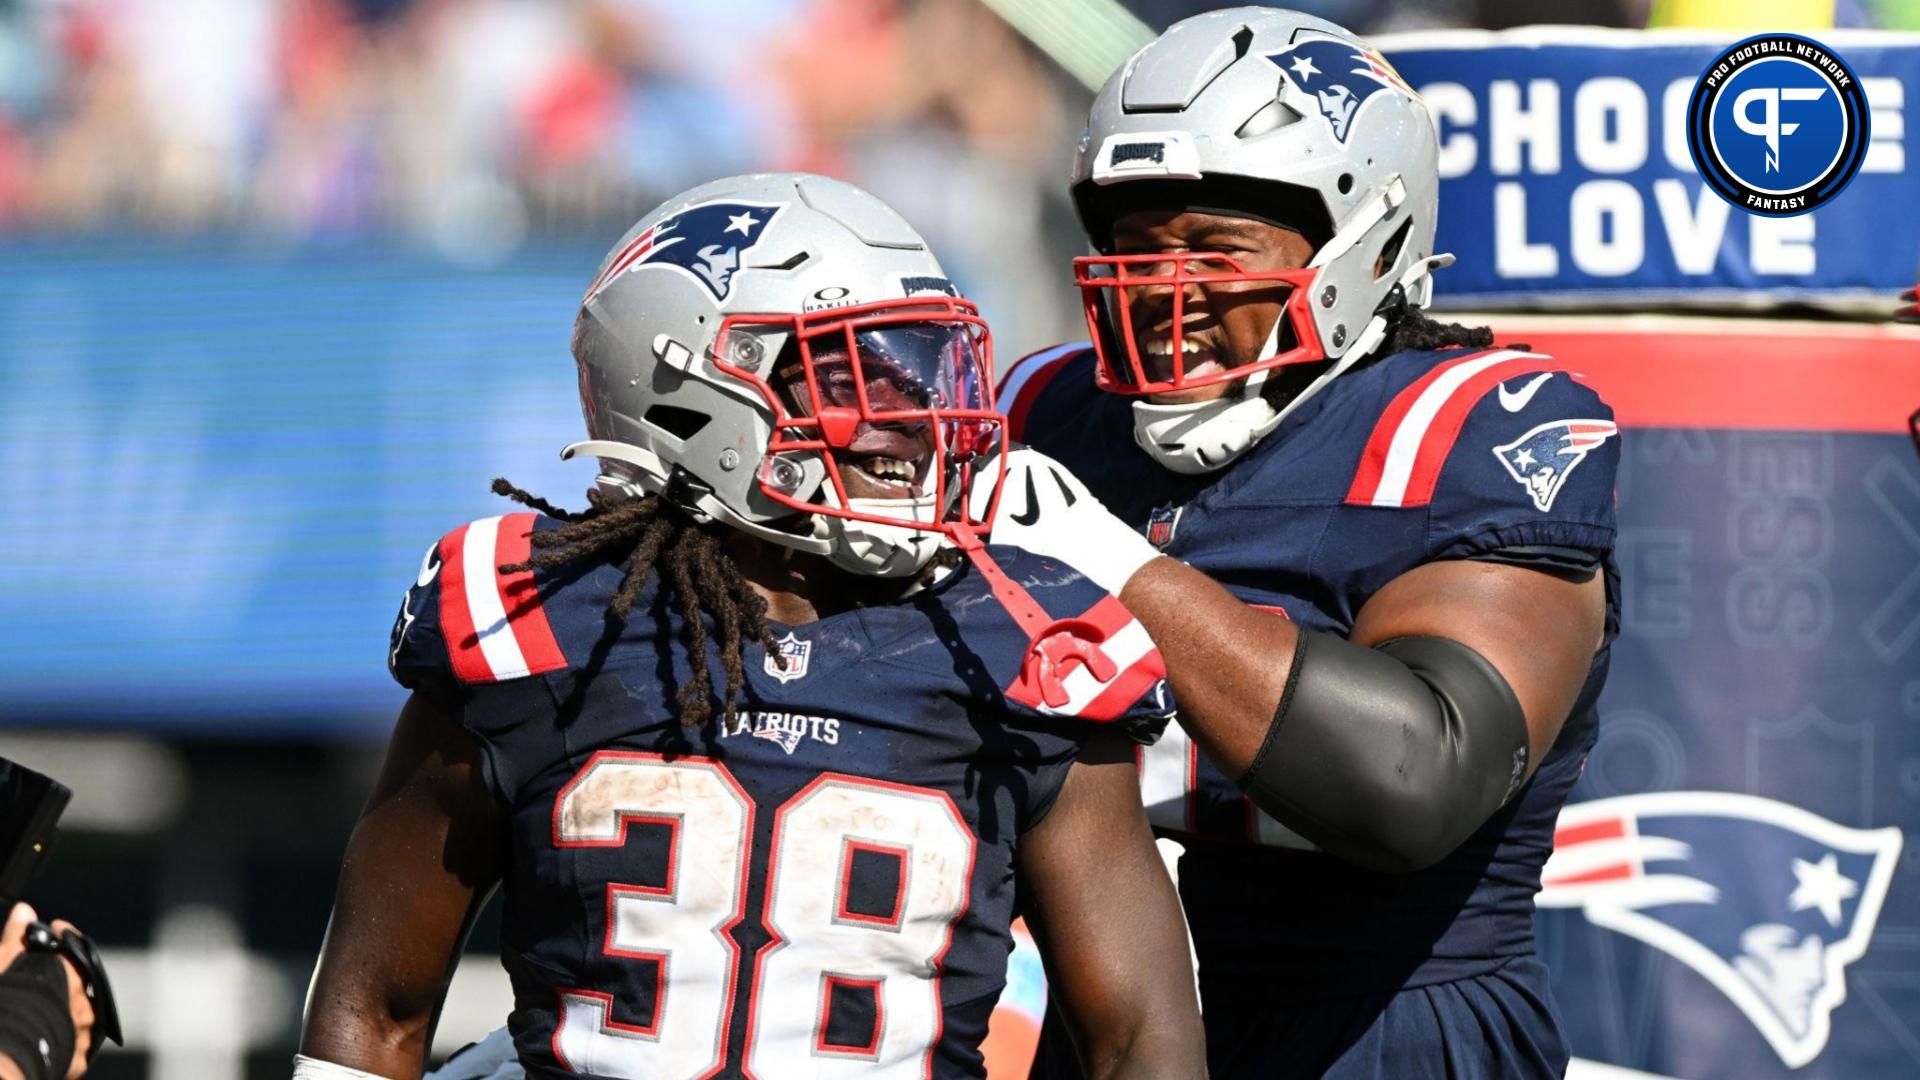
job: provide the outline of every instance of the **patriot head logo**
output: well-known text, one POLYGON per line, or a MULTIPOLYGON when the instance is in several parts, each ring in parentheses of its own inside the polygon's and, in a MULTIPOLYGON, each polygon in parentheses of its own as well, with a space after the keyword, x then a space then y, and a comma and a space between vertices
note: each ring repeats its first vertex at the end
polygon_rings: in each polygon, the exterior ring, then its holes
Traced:
POLYGON ((1558 820, 1554 852, 1543 869, 1539 908, 1579 908, 1591 923, 1629 935, 1674 957, 1708 980, 1744 1013, 1789 1069, 1815 1059, 1828 1041, 1831 1011, 1846 999, 1845 967, 1865 954, 1903 846, 1898 827, 1864 830, 1842 826, 1789 804, 1749 795, 1714 792, 1665 792, 1596 800, 1567 806, 1558 820))
POLYGON ((790 630, 785 636, 774 641, 778 652, 768 654, 763 660, 763 671, 783 684, 802 678, 807 674, 812 642, 799 639, 790 630))
POLYGON ((1291 48, 1268 56, 1269 60, 1282 69, 1295 85, 1315 97, 1321 113, 1330 125, 1337 141, 1346 142, 1352 119, 1364 103, 1376 93, 1391 87, 1412 97, 1414 92, 1380 56, 1349 42, 1334 38, 1315 38, 1298 43, 1291 48))
POLYGON ((751 734, 755 737, 767 740, 781 747, 786 754, 791 755, 797 747, 804 734, 804 728, 793 728, 781 726, 769 726, 754 730, 751 734))
POLYGON ((1573 419, 1554 421, 1537 426, 1513 442, 1495 447, 1494 452, 1513 479, 1525 487, 1538 510, 1548 512, 1572 470, 1608 438, 1618 434, 1617 426, 1612 421, 1573 419))
POLYGON ((719 304, 730 296, 734 275, 741 270, 746 254, 758 243, 766 228, 785 207, 781 204, 724 201, 700 204, 672 214, 634 238, 610 259, 605 270, 592 283, 585 297, 590 300, 627 270, 645 266, 668 267, 683 273, 704 285, 719 304))

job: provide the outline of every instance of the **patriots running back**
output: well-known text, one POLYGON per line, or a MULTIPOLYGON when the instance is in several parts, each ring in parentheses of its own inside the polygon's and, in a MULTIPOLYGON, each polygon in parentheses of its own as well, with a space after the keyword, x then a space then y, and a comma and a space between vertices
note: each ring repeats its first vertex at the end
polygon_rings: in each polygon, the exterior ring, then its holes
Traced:
MULTIPOLYGON (((494 569, 526 558, 533 537, 565 523, 526 513, 474 522, 437 543, 405 605, 394 646, 393 674, 404 686, 459 701, 460 724, 478 746, 489 786, 507 818, 503 959, 515 985, 514 1041, 529 1075, 646 1077, 724 1075, 973 1076, 981 1067, 977 1048, 1004 977, 1020 838, 1046 816, 1091 725, 1041 723, 1043 702, 1021 703, 1020 670, 1028 639, 979 574, 964 564, 907 603, 859 608, 802 626, 775 628, 775 648, 744 653, 748 687, 737 712, 691 730, 676 719, 674 693, 693 678, 678 648, 683 618, 652 589, 641 595, 627 624, 610 629, 604 612, 622 576, 611 562, 561 575, 494 569)), ((1146 738, 1166 719, 1157 653, 1122 607, 1070 569, 1012 549, 992 549, 996 563, 1056 618, 1083 617, 1112 631, 1117 677, 1050 712, 1085 720, 1137 722, 1146 738)))
POLYGON ((1091 1070, 1103 1078, 1203 1076, 1200 1028, 1175 897, 1142 812, 1132 748, 1154 737, 1172 710, 1157 649, 1125 608, 1067 561, 983 543, 1004 461, 1004 418, 992 408, 990 332, 912 229, 871 194, 820 176, 769 174, 720 180, 677 196, 642 219, 601 263, 575 319, 573 347, 588 438, 562 452, 599 462, 587 510, 569 513, 501 478, 494 489, 533 510, 468 523, 430 548, 394 626, 388 661, 408 698, 379 784, 350 845, 295 1078, 419 1077, 434 1016, 468 921, 497 883, 504 894, 502 961, 514 984, 510 1061, 486 1061, 492 1077, 705 1080, 710 1077, 980 1080, 987 1018, 1004 980, 1016 900, 1047 942, 1058 998, 1079 1027, 1091 1070))

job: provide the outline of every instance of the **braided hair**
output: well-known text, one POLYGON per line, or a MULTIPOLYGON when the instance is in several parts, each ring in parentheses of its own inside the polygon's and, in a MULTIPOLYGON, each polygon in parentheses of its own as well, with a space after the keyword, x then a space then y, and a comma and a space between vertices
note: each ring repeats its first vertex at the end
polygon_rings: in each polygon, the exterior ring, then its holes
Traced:
POLYGON ((768 604, 724 551, 720 526, 697 524, 657 495, 617 500, 589 491, 590 510, 577 513, 565 511, 501 478, 493 480, 492 491, 565 523, 560 528, 531 535, 532 552, 525 561, 500 567, 503 574, 556 567, 603 552, 625 552, 624 575, 610 603, 609 612, 624 623, 650 577, 658 570, 665 586, 680 608, 692 679, 678 691, 679 720, 686 728, 698 728, 713 716, 713 688, 708 662, 710 641, 706 618, 714 619, 727 683, 722 704, 723 715, 732 715, 746 682, 742 653, 745 640, 758 641, 771 657, 779 654, 767 621, 768 604))

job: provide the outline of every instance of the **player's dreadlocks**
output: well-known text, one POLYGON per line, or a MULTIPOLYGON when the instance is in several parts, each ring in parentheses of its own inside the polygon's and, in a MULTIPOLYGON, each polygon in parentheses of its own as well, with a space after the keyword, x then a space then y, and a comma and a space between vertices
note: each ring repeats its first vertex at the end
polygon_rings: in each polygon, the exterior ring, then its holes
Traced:
POLYGON ((746 682, 742 651, 745 640, 757 640, 771 657, 779 654, 767 621, 767 601, 752 588, 722 547, 720 526, 696 524, 657 495, 615 501, 590 490, 590 509, 580 513, 567 512, 501 478, 493 480, 492 491, 566 523, 561 528, 532 534, 533 551, 526 561, 500 567, 503 573, 555 567, 604 551, 626 549, 625 574, 608 607, 616 620, 626 620, 649 578, 658 570, 682 614, 692 678, 677 694, 682 726, 698 728, 713 716, 713 689, 708 664, 709 640, 705 617, 712 616, 718 632, 727 682, 721 715, 731 716, 746 682))
POLYGON ((1428 351, 1460 347, 1487 348, 1494 344, 1494 333, 1486 326, 1471 327, 1458 323, 1442 323, 1415 309, 1408 309, 1394 320, 1379 351, 1382 356, 1410 350, 1428 351))

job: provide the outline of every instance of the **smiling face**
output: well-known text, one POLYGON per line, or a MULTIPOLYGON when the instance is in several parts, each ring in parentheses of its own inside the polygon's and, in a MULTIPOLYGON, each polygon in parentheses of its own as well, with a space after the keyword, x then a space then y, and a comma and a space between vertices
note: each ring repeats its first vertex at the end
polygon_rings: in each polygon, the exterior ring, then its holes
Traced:
MULTIPOLYGON (((831 451, 850 499, 909 500, 923 493, 936 448, 931 424, 924 420, 861 420, 853 426, 850 442, 831 451)), ((903 367, 862 351, 860 372, 871 413, 927 409, 930 404, 930 393, 903 367)), ((861 411, 860 395, 846 348, 838 343, 822 342, 813 347, 812 364, 822 409, 861 411)), ((794 415, 817 415, 801 364, 797 361, 775 373, 778 387, 794 415)))
MULTIPOLYGON (((1192 211, 1137 211, 1118 218, 1113 226, 1114 255, 1165 254, 1166 262, 1142 268, 1145 275, 1171 275, 1181 254, 1224 256, 1250 274, 1303 268, 1313 255, 1312 245, 1298 232, 1258 220, 1192 211)), ((1240 367, 1263 359, 1262 351, 1293 286, 1270 281, 1186 283, 1181 315, 1184 376, 1190 379, 1240 367)), ((1151 381, 1173 378, 1174 285, 1120 287, 1118 302, 1127 305, 1135 347, 1151 381)), ((1182 404, 1221 398, 1239 385, 1228 381, 1152 394, 1149 400, 1162 404, 1182 404)), ((1225 269, 1220 262, 1189 262, 1191 272, 1203 273, 1225 269)))

